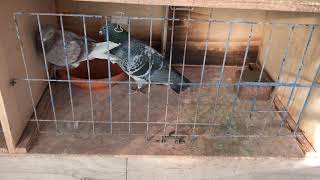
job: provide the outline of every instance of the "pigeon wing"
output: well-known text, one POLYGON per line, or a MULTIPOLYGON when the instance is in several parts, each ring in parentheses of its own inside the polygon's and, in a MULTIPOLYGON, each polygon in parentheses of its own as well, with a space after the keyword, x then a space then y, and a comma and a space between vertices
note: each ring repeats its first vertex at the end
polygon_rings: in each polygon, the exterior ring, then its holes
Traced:
POLYGON ((66 52, 68 60, 68 64, 74 63, 74 62, 78 61, 80 54, 82 50, 81 46, 81 42, 77 41, 71 41, 66 47, 66 52))
POLYGON ((123 43, 118 47, 114 48, 116 49, 111 50, 111 54, 118 57, 121 60, 117 62, 120 66, 126 73, 141 79, 148 80, 148 75, 162 68, 163 64, 164 64, 162 60, 163 56, 154 49, 140 41, 132 38, 130 46, 130 59, 131 59, 128 63, 128 42, 123 43))
POLYGON ((47 61, 55 65, 60 66, 64 66, 66 65, 66 61, 67 59, 67 64, 71 64, 77 60, 80 54, 81 50, 80 44, 76 41, 66 41, 66 49, 64 49, 64 47, 62 39, 60 40, 58 40, 53 46, 49 52, 47 52, 46 57, 47 61))
POLYGON ((140 77, 146 80, 148 79, 148 75, 151 73, 152 74, 155 70, 160 69, 163 65, 163 63, 161 59, 163 58, 161 54, 151 47, 137 40, 134 40, 133 43, 131 52, 132 52, 132 61, 133 66, 131 66, 131 71, 133 75, 140 77))

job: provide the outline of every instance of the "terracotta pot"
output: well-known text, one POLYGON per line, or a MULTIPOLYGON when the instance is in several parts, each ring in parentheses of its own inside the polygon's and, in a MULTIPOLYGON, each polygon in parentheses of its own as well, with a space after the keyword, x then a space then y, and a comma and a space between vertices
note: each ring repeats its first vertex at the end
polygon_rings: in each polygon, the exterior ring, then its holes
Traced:
MULTIPOLYGON (((94 82, 94 80, 103 80, 108 81, 108 61, 104 60, 96 59, 89 61, 90 73, 90 77, 92 81, 91 86, 92 90, 98 90, 110 88, 108 83, 97 82, 94 82)), ((80 62, 80 66, 74 69, 70 70, 70 76, 71 80, 88 80, 88 76, 87 61, 80 62)), ((111 80, 114 81, 119 81, 123 80, 127 78, 127 76, 118 65, 110 63, 111 67, 111 80)), ((67 71, 66 69, 62 69, 57 71, 59 78, 63 80, 67 80, 68 79, 67 75, 67 71)), ((89 83, 87 82, 72 82, 72 84, 83 89, 89 89, 89 83)), ((116 83, 112 83, 111 86, 117 85, 116 84, 116 83)))

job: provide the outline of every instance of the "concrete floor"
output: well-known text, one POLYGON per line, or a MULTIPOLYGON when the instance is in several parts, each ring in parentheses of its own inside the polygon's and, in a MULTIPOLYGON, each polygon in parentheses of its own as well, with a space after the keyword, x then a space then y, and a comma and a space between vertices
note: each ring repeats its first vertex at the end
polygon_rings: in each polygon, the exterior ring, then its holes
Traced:
POLYGON ((33 154, 31 155, 0 155, 0 176, 2 180, 24 180, 28 179, 37 180, 57 180, 105 180, 109 179, 116 180, 139 180, 143 179, 150 180, 163 180, 167 179, 174 180, 178 179, 191 180, 205 180, 220 179, 224 180, 235 179, 262 179, 300 180, 319 179, 320 175, 320 158, 298 158, 294 159, 276 158, 242 158, 220 157, 206 157, 200 156, 196 157, 176 156, 118 156, 96 155, 45 155, 33 154))

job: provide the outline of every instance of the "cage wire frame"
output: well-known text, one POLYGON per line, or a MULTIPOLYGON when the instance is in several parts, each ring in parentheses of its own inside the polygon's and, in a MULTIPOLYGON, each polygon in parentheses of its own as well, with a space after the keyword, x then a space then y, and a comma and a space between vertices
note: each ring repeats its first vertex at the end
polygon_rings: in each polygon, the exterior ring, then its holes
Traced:
MULTIPOLYGON (((131 84, 136 84, 131 79, 130 73, 127 81, 111 81, 111 72, 110 61, 108 61, 108 80, 93 80, 90 76, 90 69, 88 57, 88 50, 86 26, 86 18, 99 18, 105 20, 105 25, 109 25, 107 21, 117 16, 104 16, 98 15, 76 14, 46 13, 35 13, 17 12, 13 14, 16 31, 21 53, 21 57, 25 73, 25 78, 17 78, 16 81, 27 81, 28 89, 30 95, 34 118, 29 120, 37 123, 37 130, 41 133, 48 133, 40 130, 39 126, 39 122, 54 122, 57 134, 58 129, 54 99, 53 97, 51 83, 61 82, 68 83, 69 92, 72 115, 72 120, 59 120, 59 122, 84 123, 92 123, 92 135, 99 135, 95 133, 95 123, 109 124, 110 128, 110 132, 105 134, 113 135, 113 125, 123 123, 128 124, 128 133, 116 135, 143 135, 131 133, 131 124, 146 124, 146 130, 145 135, 148 134, 150 124, 161 124, 164 126, 163 131, 160 136, 165 138, 167 125, 175 125, 174 137, 185 136, 191 136, 192 138, 205 135, 195 133, 196 126, 204 126, 208 127, 219 126, 220 124, 214 122, 217 98, 213 103, 212 114, 212 119, 207 123, 197 122, 199 107, 199 98, 200 88, 197 93, 196 110, 193 122, 180 122, 179 118, 179 114, 181 107, 181 95, 178 96, 178 113, 176 118, 176 122, 167 122, 169 96, 170 74, 172 63, 174 32, 175 21, 185 21, 187 30, 185 35, 181 75, 184 77, 186 64, 185 64, 189 30, 192 22, 208 22, 208 30, 205 42, 205 47, 201 69, 200 82, 184 83, 182 77, 179 84, 181 90, 183 85, 189 85, 198 87, 217 87, 216 98, 219 96, 219 89, 222 87, 236 87, 236 92, 232 98, 232 111, 228 120, 227 118, 227 130, 224 135, 207 134, 204 136, 213 137, 269 137, 269 135, 255 134, 257 135, 236 135, 228 133, 237 107, 239 91, 241 86, 262 87, 271 86, 275 88, 284 87, 292 88, 286 104, 282 110, 259 110, 255 109, 256 98, 252 98, 253 108, 244 112, 256 112, 260 113, 271 112, 273 113, 272 121, 277 114, 283 114, 279 126, 279 133, 271 136, 297 136, 302 135, 299 130, 303 114, 308 103, 313 89, 320 87, 316 82, 320 74, 320 65, 318 66, 311 85, 306 85, 298 82, 302 74, 301 73, 305 63, 305 58, 315 29, 319 28, 320 24, 302 24, 271 22, 261 22, 242 20, 217 20, 212 18, 212 8, 208 19, 191 19, 191 13, 192 9, 188 9, 188 14, 186 19, 180 19, 175 17, 175 8, 172 9, 172 17, 150 17, 120 16, 128 19, 128 51, 129 71, 130 71, 131 59, 130 45, 131 37, 131 20, 145 20, 150 22, 149 31, 149 46, 152 47, 152 33, 154 21, 171 21, 171 26, 169 61, 169 67, 168 82, 159 83, 151 82, 149 74, 147 83, 143 83, 148 86, 147 101, 147 108, 146 121, 138 122, 132 121, 131 116, 131 84), (42 36, 40 16, 53 16, 59 18, 62 35, 65 61, 67 73, 67 80, 54 79, 50 79, 48 67, 42 36), (64 33, 63 17, 77 17, 82 19, 86 58, 88 74, 88 80, 71 80, 70 74, 70 70, 67 64, 66 47, 64 33), (21 39, 21 33, 17 18, 19 16, 36 16, 38 27, 40 34, 43 57, 47 78, 42 79, 36 78, 31 78, 27 66, 23 43, 21 39), (208 48, 208 44, 212 27, 217 23, 223 23, 229 25, 228 35, 225 44, 223 61, 218 82, 203 82, 204 72, 206 61, 208 48), (238 81, 234 83, 223 82, 223 79, 232 29, 235 24, 245 24, 250 25, 247 42, 241 68, 240 76, 238 81), (258 82, 242 82, 243 73, 245 68, 249 50, 254 32, 253 29, 254 25, 272 25, 268 38, 267 49, 264 55, 264 61, 260 73, 258 82), (275 82, 261 82, 262 75, 269 56, 271 45, 273 28, 278 25, 284 25, 290 27, 288 38, 288 43, 284 52, 275 82), (284 71, 284 65, 288 56, 290 47, 292 43, 293 31, 298 27, 305 27, 309 28, 308 38, 303 51, 303 55, 300 59, 298 70, 293 83, 281 82, 281 78, 284 71), (82 82, 89 83, 89 88, 91 120, 81 121, 75 119, 71 82, 82 82), (109 86, 108 91, 109 95, 106 102, 110 103, 110 110, 109 121, 94 121, 92 91, 91 82, 105 83, 109 86), (129 107, 128 109, 129 117, 127 122, 113 121, 112 106, 113 101, 112 96, 112 83, 128 84, 129 107), (39 119, 31 86, 31 82, 47 82, 54 119, 39 119), (299 113, 297 122, 292 132, 288 134, 281 134, 280 132, 285 122, 295 88, 308 88, 308 92, 303 105, 299 113), (150 89, 151 85, 166 85, 166 101, 165 118, 163 122, 154 122, 150 120, 150 89), (178 134, 178 125, 192 125, 192 135, 178 134)), ((271 96, 270 107, 273 105, 277 91, 275 89, 271 96)), ((105 40, 109 41, 109 33, 107 29, 105 40)), ((110 56, 109 51, 107 51, 109 58, 110 56)), ((152 134, 157 136, 159 134, 152 134)))

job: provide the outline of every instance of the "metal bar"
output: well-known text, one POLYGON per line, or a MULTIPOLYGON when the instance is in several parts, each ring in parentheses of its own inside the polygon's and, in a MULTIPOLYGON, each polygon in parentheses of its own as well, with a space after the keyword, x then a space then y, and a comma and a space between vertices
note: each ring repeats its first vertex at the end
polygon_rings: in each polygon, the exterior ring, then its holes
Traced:
MULTIPOLYGON (((219 138, 268 138, 273 137, 275 136, 265 135, 239 135, 231 136, 213 135, 195 135, 195 137, 203 137, 208 139, 219 138)), ((129 136, 143 136, 144 134, 135 133, 127 134, 123 133, 119 133, 116 137, 122 136, 120 137, 129 136)), ((109 136, 114 137, 114 135, 106 133, 98 133, 100 134, 96 134, 96 136, 109 136)), ((66 135, 80 135, 83 133, 63 133, 66 135)), ((162 138, 164 137, 158 134, 151 134, 150 136, 154 137, 158 137, 162 138)), ((188 137, 191 135, 182 134, 178 134, 177 137, 188 137)), ((41 134, 52 134, 52 132, 46 131, 40 131, 41 134)), ((291 134, 286 134, 284 135, 279 136, 281 137, 293 137, 293 135, 291 134)), ((295 137, 302 136, 303 136, 303 134, 300 134, 295 137)))
MULTIPOLYGON (((292 26, 292 25, 300 27, 308 27, 313 26, 317 27, 320 26, 320 24, 314 24, 290 23, 272 22, 260 22, 244 20, 222 20, 210 19, 212 20, 204 19, 190 19, 190 21, 205 22, 211 21, 216 23, 235 24, 248 24, 265 25, 275 25, 280 26, 285 25, 292 26)), ((175 21, 184 21, 187 19, 175 19, 175 21)))
MULTIPOLYGON (((19 16, 38 16, 36 15, 43 16, 60 16, 73 17, 77 17, 94 18, 108 18, 108 19, 112 17, 113 16, 94 15, 84 14, 75 14, 69 13, 71 14, 59 13, 37 13, 19 12, 15 12, 14 15, 19 16)), ((161 21, 166 20, 172 20, 172 18, 157 17, 153 17, 133 16, 123 16, 121 17, 126 17, 131 19, 132 20, 151 20, 149 19, 161 21)), ((179 20, 181 21, 183 19, 176 19, 174 20, 179 20)))
POLYGON ((112 112, 113 114, 112 105, 113 107, 112 98, 112 89, 111 68, 110 60, 108 59, 110 59, 109 44, 109 33, 108 22, 107 17, 105 21, 106 31, 106 35, 105 39, 107 40, 107 48, 108 64, 108 81, 109 89, 108 87, 109 91, 109 108, 110 116, 109 116, 111 124, 110 122, 110 132, 112 135, 113 131, 113 128, 112 123, 113 119, 113 115, 112 112))
POLYGON ((129 107, 128 111, 129 115, 128 113, 128 132, 130 135, 131 131, 131 60, 132 62, 131 57, 131 21, 129 17, 128 22, 128 64, 129 74, 128 93, 129 97, 128 102, 128 109, 129 107))
MULTIPOLYGON (((165 124, 165 122, 157 121, 151 121, 147 122, 143 121, 132 121, 129 123, 134 124, 148 124, 146 123, 153 124, 165 124)), ((94 121, 95 123, 108 124, 128 124, 128 122, 124 121, 112 121, 114 122, 106 121, 94 121)), ((92 123, 92 121, 90 120, 80 120, 76 121, 70 120, 58 120, 58 122, 70 122, 87 123, 92 123)), ((222 124, 218 124, 200 123, 196 123, 196 125, 202 126, 206 126, 210 125, 215 126, 219 126, 222 124)), ((192 125, 195 123, 191 123, 185 122, 186 123, 181 122, 180 121, 179 125, 192 125)), ((52 122, 52 120, 42 119, 37 120, 40 122, 52 122)), ((177 123, 173 122, 166 122, 166 124, 170 124, 174 125, 177 123)), ((33 119, 29 120, 32 121, 36 121, 33 119)))
MULTIPOLYGON (((260 72, 258 82, 261 82, 262 77, 265 66, 269 59, 270 49, 271 51, 272 40, 273 28, 275 27, 271 26, 271 29, 269 34, 267 47, 264 57, 262 66, 260 72)), ((256 108, 256 97, 258 94, 258 87, 254 88, 255 90, 255 97, 252 98, 252 110, 255 110, 256 108)), ((250 116, 251 118, 251 113, 250 116)))
POLYGON ((271 51, 272 38, 273 30, 273 26, 271 26, 271 29, 268 40, 268 45, 265 55, 264 61, 262 66, 261 69, 259 77, 258 82, 261 82, 262 77, 265 66, 269 59, 270 49, 271 51))
MULTIPOLYGON (((218 23, 226 23, 253 24, 264 24, 269 25, 267 24, 282 25, 286 25, 293 26, 291 25, 302 27, 308 27, 312 26, 316 27, 320 26, 320 24, 310 24, 296 23, 292 23, 272 22, 260 22, 244 20, 220 20, 210 19, 212 20, 204 19, 189 19, 191 21, 206 22, 210 21, 218 23)), ((18 16, 25 15, 35 16, 39 15, 44 16, 67 16, 78 17, 97 18, 106 18, 104 17, 110 18, 111 16, 94 15, 80 14, 74 14, 54 13, 37 13, 19 12, 15 12, 14 14, 18 16)), ((143 17, 131 16, 127 16, 132 20, 151 20, 149 19, 161 21, 167 20, 182 21, 188 21, 188 19, 178 19, 174 18, 154 17, 143 17)))
POLYGON ((214 121, 216 106, 219 94, 219 90, 221 85, 221 81, 223 81, 224 71, 224 69, 227 57, 227 53, 228 51, 229 45, 232 29, 232 22, 231 24, 230 22, 229 27, 230 25, 227 39, 225 46, 225 50, 223 62, 221 69, 218 83, 217 92, 215 98, 213 110, 213 113, 211 123, 214 121))
MULTIPOLYGON (((209 139, 210 138, 268 138, 273 137, 275 136, 269 135, 236 135, 232 136, 220 135, 209 135, 203 134, 205 135, 195 135, 195 137, 204 137, 209 139)), ((116 135, 116 137, 123 136, 143 136, 144 134, 133 133, 129 134, 124 133, 120 133, 116 135)), ((292 133, 288 134, 280 135, 280 137, 294 137, 303 136, 303 134, 298 134, 295 136, 291 135, 293 134, 292 133)), ((96 134, 96 136, 103 135, 109 135, 113 137, 115 137, 115 135, 114 134, 106 133, 98 133, 100 134, 96 134)), ((188 137, 191 135, 187 134, 178 134, 177 137, 188 137)), ((65 135, 80 135, 83 133, 70 133, 66 132, 65 135)), ((52 134, 52 132, 46 131, 40 131, 40 133, 45 134, 52 134)), ((152 134, 149 136, 158 137, 163 137, 162 135, 156 134, 152 134)))
MULTIPOLYGON (((65 39, 64 32, 63 18, 64 17, 60 16, 60 22, 62 37, 64 52, 65 65, 66 67, 67 73, 68 85, 69 90, 70 102, 72 115, 72 119, 75 120, 74 106, 73 101, 73 97, 72 92, 70 78, 71 80, 70 74, 68 62, 67 52, 65 39)), ((77 128, 78 126, 78 124, 74 124, 74 127, 77 128)))
MULTIPOLYGON (((222 82, 219 84, 218 82, 214 83, 208 82, 204 82, 203 81, 202 86, 215 86, 226 87, 239 86, 237 85, 244 86, 260 86, 265 87, 263 86, 282 87, 292 87, 311 88, 309 87, 316 88, 320 88, 320 85, 308 85, 296 83, 279 83, 271 82, 265 83, 267 82, 263 82, 257 83, 259 82, 254 82, 226 83, 222 82)), ((67 80, 49 79, 45 79, 29 78, 31 79, 23 78, 15 79, 15 80, 24 81, 31 81, 58 82, 64 82, 68 83, 69 81, 67 80)), ((131 82, 127 81, 113 81, 110 83, 128 84, 128 83, 132 84, 136 84, 136 82, 132 81, 131 82)), ((101 83, 105 83, 105 84, 109 83, 104 80, 91 80, 91 82, 101 83)), ((166 81, 165 83, 151 82, 151 85, 166 85, 168 84, 166 81)), ((70 80, 70 82, 84 82, 88 83, 90 81, 88 80, 70 80)), ((185 85, 198 86, 201 84, 199 83, 182 83, 185 85)), ((146 85, 148 84, 146 81, 145 83, 141 83, 146 85)), ((182 85, 179 82, 178 85, 182 85)), ((170 84, 174 84, 175 83, 168 83, 170 84)))
POLYGON ((87 68, 89 87, 90 104, 91 114, 91 119, 93 123, 92 124, 92 129, 94 135, 95 133, 94 115, 93 105, 92 88, 91 77, 90 66, 88 56, 89 52, 88 51, 88 44, 87 40, 86 25, 85 16, 82 17, 83 24, 83 28, 85 44, 85 48, 86 60, 87 68))
MULTIPOLYGON (((304 112, 306 107, 308 104, 309 103, 313 88, 310 88, 309 90, 306 98, 302 108, 299 114, 299 115, 296 125, 294 129, 294 135, 296 135, 299 128, 300 124, 302 120, 302 116, 304 112)), ((320 75, 320 64, 319 64, 313 80, 312 83, 312 84, 316 84, 317 82, 317 80, 320 75)))
MULTIPOLYGON (((284 53, 284 58, 283 56, 282 61, 279 69, 279 73, 277 75, 276 82, 281 82, 281 81, 280 77, 281 78, 284 71, 284 65, 288 56, 289 53, 288 53, 291 46, 290 46, 292 43, 293 31, 294 33, 295 26, 291 26, 291 29, 289 35, 288 43, 284 53)), ((270 103, 270 105, 271 109, 272 109, 275 98, 277 93, 276 94, 276 90, 274 90, 274 94, 273 92, 271 100, 270 103)), ((272 121, 274 121, 274 119, 276 115, 276 113, 273 113, 271 120, 272 121)), ((268 122, 266 122, 263 129, 264 131, 266 127, 268 122)), ((279 87, 277 90, 280 91, 279 87)))
MULTIPOLYGON (((287 105, 286 103, 285 111, 288 111, 288 108, 290 104, 293 93, 296 87, 295 85, 299 79, 301 74, 302 69, 304 65, 304 60, 311 41, 312 37, 315 27, 313 26, 312 26, 310 31, 308 37, 305 47, 303 55, 301 58, 300 66, 299 66, 297 74, 295 78, 294 85, 292 88, 292 89, 288 98, 287 105)), ((286 112, 285 112, 280 123, 279 132, 278 130, 278 135, 279 135, 283 126, 285 120, 288 113, 286 112)))
MULTIPOLYGON (((187 24, 187 28, 185 36, 184 49, 183 55, 182 70, 181 75, 180 88, 180 92, 182 91, 183 77, 184 77, 185 67, 186 51, 187 47, 188 37, 190 25, 190 21, 188 21, 187 24)), ((178 98, 178 109, 177 118, 176 122, 179 122, 179 115, 181 108, 181 96, 179 93, 178 98)), ((177 134, 178 130, 178 124, 176 124, 175 131, 175 135, 177 134)), ((191 10, 189 10, 188 15, 189 20, 191 16, 191 10)))
POLYGON ((166 20, 164 20, 163 24, 162 41, 162 55, 165 56, 166 52, 167 39, 168 23, 168 22, 169 6, 166 6, 165 12, 165 16, 166 20))
MULTIPOLYGON (((197 98, 196 103, 196 110, 195 114, 194 123, 196 123, 197 122, 197 118, 199 109, 199 98, 201 90, 203 80, 204 76, 205 66, 207 54, 209 38, 210 38, 210 35, 212 23, 210 21, 208 24, 208 28, 207 35, 205 43, 205 51, 204 53, 202 66, 200 78, 200 84, 198 88, 197 98)), ((193 137, 195 133, 195 129, 196 125, 194 124, 192 130, 192 137, 193 137)), ((212 17, 213 11, 212 7, 210 11, 210 17, 209 15, 210 20, 212 17)))
MULTIPOLYGON (((272 23, 258 23, 250 21, 240 20, 223 21, 211 19, 212 9, 208 20, 191 19, 190 15, 190 11, 187 19, 176 19, 174 10, 172 18, 136 17, 132 17, 128 18, 128 35, 128 53, 129 81, 112 81, 111 76, 111 69, 110 62, 108 62, 108 80, 91 80, 90 73, 90 67, 88 59, 89 54, 86 30, 86 18, 105 18, 106 26, 108 25, 108 17, 106 16, 63 14, 54 15, 50 13, 33 13, 37 18, 45 64, 47 79, 40 79, 30 78, 29 76, 22 44, 17 22, 16 15, 27 15, 23 13, 16 13, 14 18, 23 61, 25 67, 26 77, 18 80, 27 80, 35 118, 39 132, 39 121, 51 121, 55 122, 57 132, 58 130, 56 112, 54 100, 54 90, 51 86, 53 82, 67 82, 69 91, 72 116, 72 121, 64 120, 58 122, 71 122, 76 123, 81 122, 92 123, 93 127, 93 134, 95 134, 95 123, 110 124, 110 133, 113 135, 112 124, 128 124, 128 135, 133 133, 131 131, 131 124, 146 124, 148 133, 150 124, 164 124, 164 135, 166 135, 166 129, 167 125, 175 125, 176 130, 174 136, 181 136, 178 132, 178 125, 192 125, 192 137, 203 136, 195 133, 195 126, 209 126, 222 125, 212 122, 215 120, 216 106, 222 105, 218 102, 220 87, 229 87, 236 86, 237 92, 234 98, 231 116, 231 119, 237 106, 237 98, 240 86, 248 86, 261 87, 265 86, 284 87, 292 87, 285 110, 278 111, 268 110, 239 110, 239 112, 257 112, 261 113, 276 112, 284 112, 284 117, 283 115, 279 129, 279 133, 286 118, 291 101, 294 101, 295 88, 299 87, 306 88, 310 88, 309 91, 299 115, 299 118, 294 130, 294 135, 297 135, 304 111, 310 99, 313 88, 320 88, 320 85, 314 82, 319 73, 319 66, 311 85, 300 84, 299 80, 302 75, 302 69, 304 65, 305 58, 315 27, 319 27, 320 25, 300 24, 272 23), (169 67, 168 82, 164 83, 152 83, 149 75, 148 82, 142 83, 148 85, 148 102, 147 121, 139 122, 132 121, 131 117, 131 84, 137 84, 131 80, 131 43, 131 19, 138 20, 150 20, 150 40, 149 45, 152 46, 153 21, 158 20, 171 20, 172 24, 169 67), (191 84, 190 85, 199 87, 197 96, 196 113, 194 118, 194 122, 187 123, 179 122, 180 100, 180 94, 178 97, 178 113, 176 122, 168 122, 169 94, 169 85, 171 85, 171 74, 173 50, 174 29, 175 21, 187 21, 188 25, 185 41, 182 67, 182 78, 183 77, 185 69, 185 63, 187 43, 190 23, 198 21, 208 22, 209 25, 201 71, 200 83, 184 83, 181 77, 180 86, 180 91, 183 85, 191 84), (247 58, 253 31, 254 24, 288 25, 292 27, 289 37, 288 46, 286 47, 277 78, 277 82, 272 83, 266 82, 261 83, 263 72, 269 57, 272 32, 272 27, 269 38, 269 45, 266 52, 267 59, 265 58, 260 72, 258 82, 241 82, 242 77, 247 58), (68 80, 62 80, 50 79, 50 75, 45 52, 41 29, 40 15, 60 16, 60 20, 64 50, 65 65, 67 66, 68 80), (70 71, 68 65, 68 58, 66 54, 67 49, 64 35, 63 16, 73 16, 82 17, 83 21, 84 35, 86 50, 88 76, 88 80, 72 80, 70 76, 70 71), (224 83, 224 74, 233 25, 233 23, 240 23, 251 25, 251 29, 241 70, 240 78, 238 83, 224 83), (206 59, 210 33, 212 23, 226 23, 230 26, 226 43, 222 67, 220 73, 219 81, 214 83, 204 82, 204 76, 206 64, 206 59), (288 50, 291 44, 294 28, 300 26, 309 27, 311 31, 303 55, 301 59, 301 63, 298 67, 298 73, 293 83, 281 83, 281 75, 283 71, 285 61, 288 55, 288 50), (76 121, 74 111, 72 91, 71 86, 71 82, 85 82, 89 83, 89 87, 91 111, 91 121, 76 121), (112 83, 118 83, 120 84, 127 83, 129 90, 129 117, 128 122, 120 122, 112 120, 112 91, 111 89, 112 83), (94 121, 94 111, 92 93, 92 82, 108 83, 109 87, 110 120, 102 121, 94 121), (39 120, 36 110, 36 105, 34 101, 31 86, 31 82, 48 82, 50 97, 54 120, 39 120), (167 85, 166 104, 165 120, 160 122, 153 122, 150 118, 150 94, 152 84, 156 84, 167 85), (199 109, 199 100, 201 92, 200 88, 205 86, 216 86, 217 88, 213 110, 213 115, 211 121, 207 123, 197 123, 199 109)), ((109 42, 109 34, 107 28, 106 38, 109 42)), ((275 97, 276 91, 272 96, 271 104, 275 97)), ((252 137, 264 137, 259 135, 252 137)), ((109 43, 106 48, 109 49, 109 43)), ((151 63, 149 63, 149 68, 151 67, 151 63)), ((108 57, 110 58, 109 50, 108 57)), ((240 137, 247 137, 246 135, 240 137)))
MULTIPOLYGON (((291 30, 289 34, 289 37, 287 46, 284 53, 284 58, 283 56, 282 61, 280 67, 279 72, 276 79, 276 82, 281 82, 281 79, 279 79, 283 76, 281 76, 283 73, 284 69, 284 65, 288 56, 289 53, 288 53, 291 46, 290 46, 292 41, 293 31, 294 33, 295 26, 291 26, 291 30)), ((276 94, 276 90, 273 94, 272 98, 271 99, 271 103, 272 105, 275 98, 276 94)))
MULTIPOLYGON (((150 99, 151 83, 151 71, 152 65, 151 56, 149 59, 149 66, 148 83, 148 95, 147 99, 148 97, 147 108, 147 122, 151 121, 150 120, 150 99)), ((150 30, 149 34, 150 34, 149 46, 152 47, 152 36, 153 22, 154 21, 150 20, 150 30)), ((147 123, 146 135, 149 131, 149 123, 147 123)), ((151 54, 151 49, 149 49, 149 53, 151 54)))
POLYGON ((239 112, 246 112, 244 113, 250 112, 263 113, 278 112, 287 112, 283 110, 254 110, 256 111, 248 110, 239 110, 239 112))
MULTIPOLYGON (((23 66, 24 66, 25 74, 26 78, 29 79, 29 74, 26 62, 26 60, 23 45, 23 43, 21 39, 19 28, 16 15, 13 16, 13 17, 16 30, 17 37, 19 45, 22 58, 23 66)), ((34 115, 34 116, 36 120, 36 126, 38 131, 40 131, 39 123, 38 121, 38 117, 36 109, 36 107, 32 91, 30 80, 27 80, 29 95, 30 93, 31 102, 34 115)))
POLYGON ((180 7, 170 6, 170 10, 183 11, 192 11, 195 9, 192 7, 180 7))
MULTIPOLYGON (((188 67, 202 67, 202 64, 196 65, 198 64, 186 64, 183 66, 188 67)), ((207 64, 206 67, 210 68, 214 68, 221 67, 220 65, 207 64)), ((225 65, 225 68, 236 68, 240 66, 237 65, 225 65)), ((173 67, 182 67, 183 64, 181 63, 182 64, 176 63, 178 64, 172 64, 173 67)))
POLYGON ((30 12, 32 13, 24 12, 16 12, 14 13, 15 15, 24 16, 28 15, 33 16, 39 16, 37 15, 42 16, 65 16, 80 17, 87 17, 96 18, 94 17, 98 18, 102 18, 104 16, 99 15, 95 15, 79 14, 74 14, 70 13, 72 14, 58 13, 36 13, 30 12))
MULTIPOLYGON (((170 80, 171 76, 172 60, 173 46, 174 30, 174 19, 173 21, 172 19, 171 28, 171 35, 170 50, 169 67, 168 80, 167 84, 166 99, 165 117, 164 122, 165 122, 164 126, 164 130, 163 133, 165 137, 166 132, 167 120, 168 112, 169 96, 170 82, 171 82, 170 80)), ((173 10, 173 19, 175 18, 175 10, 173 10)))
MULTIPOLYGON (((50 78, 48 67, 46 56, 46 54, 43 40, 41 24, 39 15, 37 15, 37 19, 38 27, 40 35, 41 45, 42 47, 43 57, 45 65, 47 79, 49 80, 50 78)), ((49 91, 51 102, 52 109, 53 113, 54 122, 55 122, 56 131, 58 131, 58 128, 55 109, 54 103, 52 90, 51 86, 51 82, 49 81, 48 83, 49 91)))
MULTIPOLYGON (((239 83, 241 83, 242 79, 243 73, 247 59, 248 54, 253 33, 253 25, 251 24, 250 28, 250 32, 248 36, 247 45, 245 52, 245 56, 244 57, 242 66, 240 76, 238 82, 239 83)), ((229 119, 228 120, 227 124, 230 125, 233 120, 233 115, 234 115, 237 104, 237 101, 240 89, 240 85, 238 84, 237 86, 236 93, 233 98, 233 102, 232 111, 229 119)))

